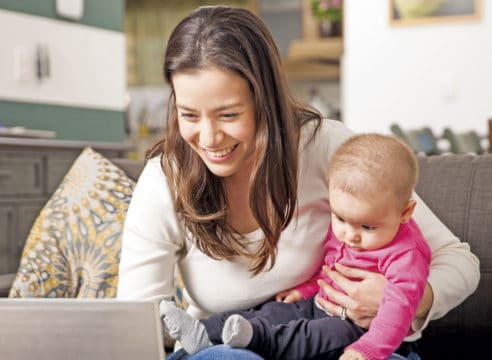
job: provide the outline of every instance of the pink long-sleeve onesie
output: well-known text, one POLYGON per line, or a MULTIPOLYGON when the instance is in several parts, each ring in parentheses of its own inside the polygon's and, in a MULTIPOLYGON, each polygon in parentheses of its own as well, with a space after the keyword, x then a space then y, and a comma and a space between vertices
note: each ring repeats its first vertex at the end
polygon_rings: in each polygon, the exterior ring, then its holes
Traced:
MULTIPOLYGON (((411 331, 411 324, 424 291, 427 281, 431 257, 431 250, 415 222, 412 218, 409 222, 402 224, 395 238, 386 246, 380 249, 368 251, 356 251, 336 239, 330 225, 325 244, 326 255, 323 263, 333 270, 335 263, 381 273, 386 277, 386 282, 381 303, 377 315, 372 321, 369 330, 355 342, 349 345, 346 349, 353 349, 365 355, 367 359, 386 359, 395 351, 404 339, 411 331)), ((341 291, 323 272, 319 271, 312 279, 296 288, 305 298, 310 298, 316 294, 330 301, 317 284, 317 279, 322 279, 341 291)))

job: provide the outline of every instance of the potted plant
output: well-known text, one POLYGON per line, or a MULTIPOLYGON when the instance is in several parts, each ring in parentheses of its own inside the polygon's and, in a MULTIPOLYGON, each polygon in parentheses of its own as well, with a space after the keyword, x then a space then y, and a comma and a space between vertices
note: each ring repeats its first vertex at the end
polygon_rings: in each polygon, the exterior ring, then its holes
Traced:
POLYGON ((319 21, 320 27, 320 37, 333 36, 341 36, 342 6, 342 0, 311 0, 311 7, 312 15, 319 21))

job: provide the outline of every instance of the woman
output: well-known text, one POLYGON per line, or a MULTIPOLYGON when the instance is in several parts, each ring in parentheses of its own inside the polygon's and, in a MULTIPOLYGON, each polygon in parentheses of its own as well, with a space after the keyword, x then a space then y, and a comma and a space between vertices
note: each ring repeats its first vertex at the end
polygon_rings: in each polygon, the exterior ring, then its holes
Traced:
MULTIPOLYGON (((189 303, 188 311, 194 318, 203 318, 213 313, 255 306, 310 278, 322 262, 323 242, 330 219, 325 171, 335 148, 353 134, 341 123, 322 119, 318 113, 295 102, 288 89, 277 50, 271 35, 261 20, 247 10, 224 7, 201 7, 183 20, 172 33, 167 48, 164 67, 165 78, 171 87, 167 132, 164 139, 153 147, 135 190, 126 220, 123 240, 118 299, 169 299, 174 293, 173 281, 175 265, 179 267, 186 289, 185 295, 189 303)), ((418 206, 414 216, 433 252, 430 274, 424 295, 413 323, 414 335, 410 340, 417 339, 429 320, 442 316, 474 291, 479 281, 478 259, 471 253, 468 245, 459 241, 417 197, 418 206)), ((357 269, 341 267, 327 273, 346 293, 339 292, 324 282, 322 289, 338 303, 320 302, 325 310, 333 314, 343 314, 360 326, 367 327, 376 315, 385 281, 381 275, 357 269)), ((189 358, 197 359, 229 358, 259 359, 256 355, 243 350, 213 347, 189 358)))

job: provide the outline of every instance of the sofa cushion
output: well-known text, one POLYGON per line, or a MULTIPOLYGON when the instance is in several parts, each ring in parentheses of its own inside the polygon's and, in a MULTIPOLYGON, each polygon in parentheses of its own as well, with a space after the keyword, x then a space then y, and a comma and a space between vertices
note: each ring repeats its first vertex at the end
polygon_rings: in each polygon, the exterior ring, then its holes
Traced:
POLYGON ((77 298, 115 297, 118 280, 118 268, 124 220, 135 183, 126 176, 124 172, 91 148, 86 148, 77 159, 55 192, 43 208, 36 220, 26 241, 19 268, 8 297, 64 297, 77 298))
POLYGON ((419 157, 420 174, 417 192, 436 215, 463 241, 469 244, 473 253, 477 255, 480 260, 481 279, 477 290, 461 304, 439 320, 432 321, 421 338, 419 354, 424 358, 468 358, 470 349, 487 348, 487 341, 492 334, 492 264, 492 243, 490 239, 492 232, 492 155, 443 155, 443 156, 419 157))

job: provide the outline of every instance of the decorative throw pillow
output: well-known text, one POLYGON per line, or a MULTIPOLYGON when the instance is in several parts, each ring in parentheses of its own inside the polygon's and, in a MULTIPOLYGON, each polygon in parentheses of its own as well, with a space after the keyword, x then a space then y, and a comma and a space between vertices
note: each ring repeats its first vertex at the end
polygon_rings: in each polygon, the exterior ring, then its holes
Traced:
POLYGON ((121 238, 125 217, 135 184, 121 170, 100 154, 86 147, 76 160, 58 188, 41 211, 34 224, 26 241, 18 271, 8 297, 50 297, 89 298, 112 297, 116 296, 121 245, 121 238))

